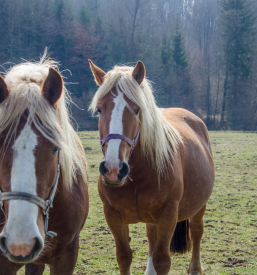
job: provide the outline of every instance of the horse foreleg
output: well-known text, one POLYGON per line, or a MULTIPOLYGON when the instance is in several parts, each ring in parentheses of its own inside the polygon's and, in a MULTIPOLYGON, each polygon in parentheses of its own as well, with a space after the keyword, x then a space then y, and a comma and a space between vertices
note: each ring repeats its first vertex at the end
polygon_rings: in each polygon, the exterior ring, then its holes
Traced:
POLYGON ((49 265, 50 267, 50 274, 53 275, 72 275, 75 268, 78 255, 79 243, 79 235, 78 235, 74 237, 73 242, 68 245, 67 245, 66 249, 58 259, 54 260, 54 262, 49 265))
POLYGON ((167 206, 163 209, 156 225, 157 231, 157 239, 153 254, 153 264, 155 271, 157 275, 167 275, 169 272, 171 264, 170 253, 170 245, 172 237, 176 227, 178 216, 178 203, 175 202, 167 206))
POLYGON ((197 214, 190 219, 190 223, 189 224, 191 233, 191 237, 193 242, 193 245, 192 256, 188 271, 189 275, 202 275, 204 274, 204 270, 201 265, 200 258, 200 244, 202 236, 204 231, 203 218, 206 208, 206 204, 197 214))
POLYGON ((149 247, 149 257, 147 267, 145 274, 146 275, 156 275, 156 272, 153 265, 153 261, 152 258, 154 251, 157 239, 157 229, 155 225, 150 224, 146 224, 147 235, 148 239, 149 247))
POLYGON ((31 263, 33 264, 27 264, 25 267, 25 275, 42 275, 44 271, 45 265, 41 265, 35 264, 31 263))
POLYGON ((120 271, 120 275, 131 275, 132 273, 131 269, 132 257, 132 251, 129 244, 129 229, 128 225, 124 224, 123 223, 119 215, 114 209, 109 206, 104 206, 105 217, 109 227, 114 237, 116 245, 116 256, 120 271))

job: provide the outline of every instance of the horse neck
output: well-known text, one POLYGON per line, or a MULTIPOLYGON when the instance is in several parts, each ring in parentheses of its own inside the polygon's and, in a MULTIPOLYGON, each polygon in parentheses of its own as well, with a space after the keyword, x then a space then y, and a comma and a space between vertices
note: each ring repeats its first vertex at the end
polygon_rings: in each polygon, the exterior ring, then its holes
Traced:
POLYGON ((139 141, 137 145, 134 149, 130 159, 129 160, 129 165, 132 167, 131 172, 132 176, 137 175, 142 173, 142 171, 150 171, 147 169, 154 170, 154 168, 152 164, 148 161, 142 152, 142 149, 139 141))
POLYGON ((58 182, 57 189, 53 202, 53 206, 54 204, 53 210, 59 208, 57 209, 62 208, 69 204, 70 203, 69 200, 70 193, 72 193, 72 189, 70 190, 66 187, 64 183, 63 178, 61 171, 60 172, 60 176, 58 182))

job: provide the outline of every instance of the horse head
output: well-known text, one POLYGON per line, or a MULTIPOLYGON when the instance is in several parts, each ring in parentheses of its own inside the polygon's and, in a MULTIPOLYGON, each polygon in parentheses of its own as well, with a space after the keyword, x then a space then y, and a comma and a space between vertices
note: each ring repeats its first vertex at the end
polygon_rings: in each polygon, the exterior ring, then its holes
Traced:
MULTIPOLYGON (((106 76, 112 78, 112 75, 105 74, 105 72, 95 65, 89 60, 91 69, 97 84, 100 87, 98 91, 103 87, 105 91, 103 96, 97 99, 93 107, 98 114, 99 118, 99 136, 104 158, 99 167, 99 170, 107 185, 115 186, 119 186, 123 184, 130 172, 129 159, 134 149, 138 144, 140 129, 140 121, 141 111, 139 107, 132 98, 130 98, 124 93, 122 83, 117 84, 117 76, 114 77, 115 80, 111 84, 104 87, 106 76)), ((142 62, 138 61, 134 69, 128 73, 127 68, 129 67, 124 67, 124 74, 129 75, 131 84, 131 92, 134 92, 133 86, 139 87, 145 78, 145 68, 142 62)))
MULTIPOLYGON (((1 160, 0 167, 0 187, 2 194, 12 193, 27 194, 27 197, 37 197, 43 200, 47 200, 55 181, 58 168, 59 149, 57 145, 50 141, 39 129, 44 123, 44 117, 39 115, 49 112, 49 119, 54 119, 58 101, 61 97, 63 92, 63 81, 61 76, 54 68, 49 68, 48 74, 43 81, 38 82, 39 73, 35 72, 34 76, 31 79, 24 74, 19 83, 16 78, 16 74, 27 72, 28 66, 20 69, 18 73, 16 65, 16 71, 8 73, 5 80, 0 76, 0 156, 1 160), (37 113, 36 109, 41 109, 37 113)), ((30 262, 37 258, 44 247, 45 233, 45 223, 42 208, 29 200, 11 199, 7 199, 2 202, 2 208, 5 214, 5 222, 0 237, 0 247, 6 255, 12 262, 21 263, 25 263, 30 262)))

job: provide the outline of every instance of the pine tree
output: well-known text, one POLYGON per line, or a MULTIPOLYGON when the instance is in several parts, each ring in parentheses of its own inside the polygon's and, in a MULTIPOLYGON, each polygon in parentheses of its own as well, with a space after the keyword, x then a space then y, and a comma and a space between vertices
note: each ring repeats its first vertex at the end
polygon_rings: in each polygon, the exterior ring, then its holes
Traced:
POLYGON ((178 23, 177 21, 175 29, 175 33, 173 37, 172 56, 173 62, 175 67, 177 67, 182 70, 184 70, 188 69, 188 60, 187 55, 185 50, 184 41, 180 27, 178 23))
POLYGON ((68 67, 73 54, 72 52, 74 41, 75 26, 73 10, 71 4, 68 0, 55 0, 54 6, 55 8, 55 15, 57 22, 56 27, 58 35, 57 35, 54 47, 55 52, 57 53, 58 59, 62 62, 63 66, 67 68, 68 67))
POLYGON ((174 92, 174 100, 175 106, 184 108, 192 110, 193 108, 193 87, 191 78, 188 58, 186 53, 184 39, 178 21, 177 22, 175 28, 175 33, 172 37, 172 42, 171 55, 173 68, 172 75, 172 84, 174 92))
POLYGON ((255 51, 256 19, 255 1, 251 0, 220 0, 219 3, 220 7, 219 30, 221 41, 221 46, 223 51, 225 70, 225 75, 221 124, 224 124, 226 120, 233 128, 243 123, 242 108, 243 101, 247 106, 247 100, 246 85, 252 74, 252 67, 255 55, 255 51))
POLYGON ((91 17, 89 9, 84 6, 83 6, 79 14, 79 20, 81 24, 85 26, 89 25, 91 21, 91 17))
POLYGON ((167 67, 167 71, 169 66, 170 65, 171 59, 171 47, 170 42, 164 34, 162 41, 161 50, 161 59, 163 66, 164 64, 165 70, 167 67))

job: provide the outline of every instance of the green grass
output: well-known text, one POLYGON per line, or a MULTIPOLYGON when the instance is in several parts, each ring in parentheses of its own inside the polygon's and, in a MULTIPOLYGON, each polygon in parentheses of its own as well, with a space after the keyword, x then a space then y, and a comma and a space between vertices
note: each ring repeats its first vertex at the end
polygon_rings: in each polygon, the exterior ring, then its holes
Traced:
MULTIPOLYGON (((256 169, 257 159, 257 134, 241 132, 210 132, 212 147, 216 170, 216 179, 213 193, 207 205, 207 210, 204 218, 205 224, 205 231, 201 246, 202 264, 208 274, 257 274, 257 206, 256 202, 257 196, 257 173, 256 169)), ((97 184, 98 166, 102 158, 97 132, 79 132, 86 153, 89 167, 90 212, 84 228, 80 235, 80 247, 78 260, 74 274, 119 274, 115 256, 115 244, 104 218, 102 203, 97 192, 97 184)), ((144 224, 130 225, 131 246, 133 250, 133 274, 144 274, 146 267, 148 255, 148 246, 144 224)), ((191 253, 172 256, 172 264, 170 274, 187 274, 187 269, 190 261, 191 253)), ((47 270, 44 274, 49 274, 47 270)))

